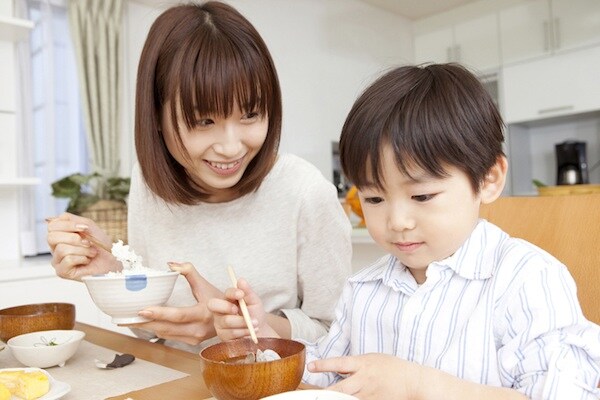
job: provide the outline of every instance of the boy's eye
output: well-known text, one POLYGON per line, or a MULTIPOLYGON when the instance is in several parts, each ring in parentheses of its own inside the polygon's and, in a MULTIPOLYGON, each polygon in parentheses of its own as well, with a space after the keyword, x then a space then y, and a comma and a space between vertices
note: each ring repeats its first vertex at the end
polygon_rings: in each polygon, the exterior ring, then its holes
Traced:
POLYGON ((379 197, 365 197, 364 200, 365 203, 374 205, 383 202, 383 198, 379 197))
POLYGON ((411 197, 412 199, 417 201, 418 202, 424 202, 433 199, 435 196, 435 194, 425 194, 421 195, 416 195, 411 197))

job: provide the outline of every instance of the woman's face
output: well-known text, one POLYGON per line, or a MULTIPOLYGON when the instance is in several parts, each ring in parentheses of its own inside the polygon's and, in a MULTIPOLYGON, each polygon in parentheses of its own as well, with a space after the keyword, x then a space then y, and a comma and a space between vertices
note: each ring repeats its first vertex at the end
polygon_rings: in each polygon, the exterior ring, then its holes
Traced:
POLYGON ((163 107, 162 120, 162 126, 164 138, 168 149, 172 156, 184 167, 194 183, 209 194, 207 202, 223 202, 235 199, 237 195, 231 188, 239 182, 252 159, 257 155, 266 138, 268 130, 268 116, 253 111, 243 112, 236 103, 232 113, 226 118, 208 115, 198 115, 195 126, 188 130, 182 115, 178 114, 177 118, 178 128, 185 151, 181 147, 176 139, 177 131, 173 128, 169 102, 163 107))

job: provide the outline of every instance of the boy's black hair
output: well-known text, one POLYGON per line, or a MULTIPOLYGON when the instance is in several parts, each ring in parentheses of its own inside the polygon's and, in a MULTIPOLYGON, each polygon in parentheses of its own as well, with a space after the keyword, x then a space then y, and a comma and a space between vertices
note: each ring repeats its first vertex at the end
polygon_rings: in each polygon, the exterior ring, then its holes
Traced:
POLYGON ((383 145, 391 144, 399 170, 408 177, 410 168, 419 168, 436 177, 446 177, 446 168, 450 166, 458 168, 468 176, 475 193, 479 192, 480 184, 499 157, 503 156, 503 122, 500 114, 492 99, 476 76, 458 63, 398 67, 384 74, 366 89, 355 102, 343 126, 340 141, 340 159, 344 173, 349 180, 359 188, 372 185, 383 189, 382 171, 380 159, 383 145))

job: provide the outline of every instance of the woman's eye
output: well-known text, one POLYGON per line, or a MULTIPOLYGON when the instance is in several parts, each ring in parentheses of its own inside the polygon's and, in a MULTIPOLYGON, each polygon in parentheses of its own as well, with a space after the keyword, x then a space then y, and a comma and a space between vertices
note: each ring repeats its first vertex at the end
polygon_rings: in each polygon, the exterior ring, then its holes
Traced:
POLYGON ((424 202, 433 199, 435 196, 435 194, 425 194, 421 195, 416 195, 411 197, 412 199, 417 201, 418 202, 424 202))
POLYGON ((202 127, 212 125, 214 124, 214 121, 211 119, 198 119, 196 122, 196 126, 200 126, 202 127))
POLYGON ((257 112, 249 112, 245 114, 244 115, 242 118, 244 120, 252 120, 256 119, 261 115, 257 112))
POLYGON ((365 197, 364 200, 365 203, 374 205, 383 202, 383 199, 380 197, 365 197))

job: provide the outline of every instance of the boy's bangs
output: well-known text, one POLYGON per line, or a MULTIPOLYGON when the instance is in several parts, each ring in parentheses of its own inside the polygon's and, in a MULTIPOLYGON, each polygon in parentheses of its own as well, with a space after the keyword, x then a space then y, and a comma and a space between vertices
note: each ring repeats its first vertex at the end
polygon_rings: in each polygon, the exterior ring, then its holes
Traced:
POLYGON ((199 54, 183 51, 180 67, 174 79, 176 83, 174 86, 179 94, 179 112, 189 129, 197 125, 198 117, 227 117, 233 113, 235 104, 239 106, 242 112, 256 111, 264 115, 268 115, 268 100, 273 98, 273 89, 269 72, 269 68, 263 63, 258 55, 246 53, 244 61, 237 50, 232 49, 232 45, 223 40, 223 44, 219 46, 214 43, 202 46, 199 54))

